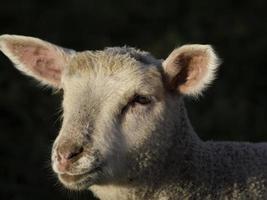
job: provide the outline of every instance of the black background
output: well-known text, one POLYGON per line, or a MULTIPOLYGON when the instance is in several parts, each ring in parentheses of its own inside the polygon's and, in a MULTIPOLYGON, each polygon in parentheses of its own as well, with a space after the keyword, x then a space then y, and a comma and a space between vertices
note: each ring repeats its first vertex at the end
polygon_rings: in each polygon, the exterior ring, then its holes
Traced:
MULTIPOLYGON (((166 58, 173 48, 179 45, 187 43, 205 43, 212 44, 223 61, 216 80, 203 97, 196 100, 187 99, 187 104, 189 115, 196 130, 203 139, 224 140, 247 140, 255 142, 267 140, 267 78, 267 1, 261 0, 245 1, 234 1, 224 0, 220 1, 208 0, 197 1, 189 0, 184 1, 174 0, 127 1, 123 0, 112 1, 96 0, 48 0, 44 1, 30 0, 0 0, 0 33, 18 34, 38 37, 60 45, 78 50, 88 50, 102 49, 107 46, 121 46, 127 44, 150 52, 159 58, 166 58)), ((50 149, 60 127, 59 112, 61 98, 60 94, 52 96, 52 91, 48 89, 40 89, 35 81, 20 74, 3 54, 0 54, 0 199, 6 200, 57 199, 88 199, 88 195, 93 199, 90 192, 73 193, 66 190, 58 183, 50 167, 50 149)))

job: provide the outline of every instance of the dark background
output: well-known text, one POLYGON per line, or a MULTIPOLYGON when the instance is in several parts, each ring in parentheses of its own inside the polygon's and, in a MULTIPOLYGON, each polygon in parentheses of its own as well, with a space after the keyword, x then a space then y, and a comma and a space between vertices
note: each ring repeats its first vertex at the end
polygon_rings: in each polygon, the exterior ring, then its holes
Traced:
MULTIPOLYGON (((211 43, 224 61, 219 71, 217 80, 204 95, 196 101, 188 99, 187 104, 190 117, 195 128, 203 139, 224 140, 247 140, 255 142, 267 140, 267 127, 266 123, 267 109, 267 1, 262 0, 244 1, 223 1, 205 0, 200 1, 186 0, 170 0, 130 1, 120 0, 114 1, 94 0, 62 0, 58 1, 52 0, 39 1, 35 0, 10 0, 6 1, 0 0, 0 34, 8 33, 35 36, 63 46, 79 50, 94 49, 102 49, 107 46, 120 46, 125 44, 149 51, 159 58, 166 58, 172 49, 181 44, 188 43, 211 43)), ((50 167, 50 149, 60 127, 59 111, 61 95, 53 95, 51 90, 38 88, 35 81, 20 74, 3 54, 0 54, 0 199, 7 200, 58 199, 85 199, 91 196, 90 192, 73 193, 66 190, 58 183, 50 167)))

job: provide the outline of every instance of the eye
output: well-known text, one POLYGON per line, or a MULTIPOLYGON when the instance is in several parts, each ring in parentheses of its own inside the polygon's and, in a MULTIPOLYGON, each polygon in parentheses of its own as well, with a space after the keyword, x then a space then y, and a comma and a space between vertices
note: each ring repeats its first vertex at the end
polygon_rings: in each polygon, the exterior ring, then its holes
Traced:
POLYGON ((152 102, 152 98, 147 96, 137 95, 135 95, 128 103, 127 105, 122 108, 121 113, 121 114, 125 113, 128 109, 130 107, 136 107, 134 106, 138 104, 141 105, 147 105, 151 103, 152 102))
POLYGON ((149 97, 138 95, 137 95, 133 98, 132 103, 136 103, 144 105, 146 105, 150 103, 151 103, 151 98, 149 97))

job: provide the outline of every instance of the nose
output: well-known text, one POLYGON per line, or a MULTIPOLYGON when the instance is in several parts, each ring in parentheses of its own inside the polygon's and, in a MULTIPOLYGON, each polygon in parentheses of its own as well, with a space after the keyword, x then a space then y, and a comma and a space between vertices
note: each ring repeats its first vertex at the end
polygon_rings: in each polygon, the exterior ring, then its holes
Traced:
POLYGON ((74 158, 79 156, 83 151, 83 147, 75 147, 71 148, 66 151, 64 149, 60 151, 60 149, 58 152, 59 158, 65 160, 70 160, 74 158))
POLYGON ((77 160, 81 157, 82 153, 84 150, 83 146, 66 143, 63 144, 58 146, 58 147, 56 150, 57 155, 58 167, 60 170, 61 171, 66 171, 66 170, 70 164, 71 163, 75 162, 77 160))

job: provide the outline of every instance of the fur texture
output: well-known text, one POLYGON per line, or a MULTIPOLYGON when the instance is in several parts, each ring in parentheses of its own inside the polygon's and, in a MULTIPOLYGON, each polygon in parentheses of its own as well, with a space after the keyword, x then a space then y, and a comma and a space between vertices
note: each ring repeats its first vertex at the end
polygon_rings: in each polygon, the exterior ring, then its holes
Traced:
POLYGON ((90 189, 102 200, 135 200, 212 199, 266 199, 267 163, 267 143, 214 142, 210 141, 204 142, 197 136, 190 123, 183 101, 183 95, 194 96, 199 95, 214 78, 218 63, 218 59, 212 48, 207 45, 186 45, 174 50, 164 62, 155 58, 146 52, 127 47, 108 48, 102 51, 68 52, 61 48, 35 38, 20 36, 6 36, 0 36, 0 48, 16 65, 23 72, 45 83, 64 90, 64 98, 63 102, 64 116, 62 127, 53 147, 52 158, 52 166, 60 181, 68 188, 77 190, 90 189), (32 51, 41 45, 44 51, 32 51), (24 48, 14 48, 13 44, 19 44, 24 48), (41 57, 41 66, 32 61, 37 61, 41 57), (41 69, 42 73, 34 74, 41 69), (60 70, 53 74, 60 66, 60 70), (51 63, 51 54, 53 58, 51 63))

